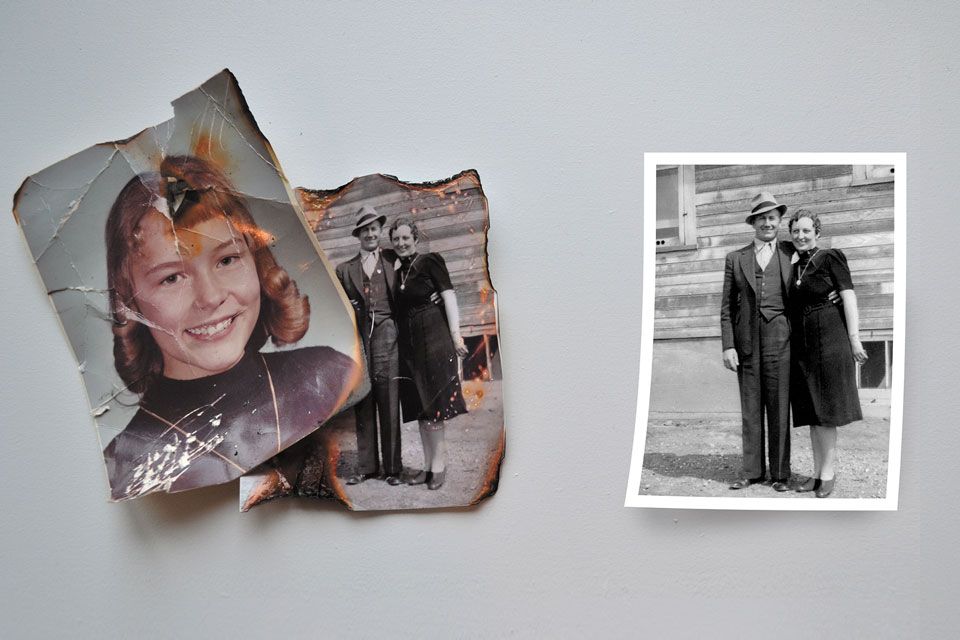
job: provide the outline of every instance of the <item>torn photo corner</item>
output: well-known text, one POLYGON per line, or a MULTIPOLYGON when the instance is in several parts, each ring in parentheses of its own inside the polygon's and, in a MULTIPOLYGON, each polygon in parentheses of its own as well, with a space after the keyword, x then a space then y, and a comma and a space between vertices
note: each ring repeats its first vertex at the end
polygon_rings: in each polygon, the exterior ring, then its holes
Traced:
POLYGON ((26 179, 14 198, 14 214, 79 366, 103 454, 113 502, 160 491, 175 492, 232 481, 306 437, 369 390, 353 312, 302 213, 271 148, 249 110, 234 76, 226 69, 173 103, 175 117, 124 140, 95 145, 26 179))
POLYGON ((487 263, 488 205, 477 172, 470 170, 438 182, 411 184, 383 174, 366 175, 334 190, 297 189, 302 209, 326 256, 332 264, 356 315, 372 383, 370 394, 349 411, 339 413, 324 428, 240 479, 240 508, 244 511, 267 500, 289 495, 335 499, 353 510, 423 509, 472 506, 496 492, 505 445, 503 398, 496 298, 487 263))

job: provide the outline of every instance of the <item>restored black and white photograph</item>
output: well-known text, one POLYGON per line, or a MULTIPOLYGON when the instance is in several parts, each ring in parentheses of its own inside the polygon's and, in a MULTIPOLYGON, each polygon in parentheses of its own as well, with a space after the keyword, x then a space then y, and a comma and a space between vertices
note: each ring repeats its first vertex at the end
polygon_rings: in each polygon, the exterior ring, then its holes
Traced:
POLYGON ((740 509, 826 510, 896 510, 898 492, 903 380, 905 161, 904 154, 671 154, 645 153, 643 320, 636 429, 626 506, 740 509))
POLYGON ((331 420, 327 427, 265 467, 241 479, 241 509, 246 510, 270 498, 293 496, 332 498, 355 510, 381 510, 462 507, 475 504, 496 492, 504 449, 504 426, 496 299, 487 262, 488 204, 476 171, 464 171, 447 179, 426 183, 411 183, 383 174, 365 175, 333 190, 298 188, 300 204, 354 311, 371 391, 352 408, 331 420))

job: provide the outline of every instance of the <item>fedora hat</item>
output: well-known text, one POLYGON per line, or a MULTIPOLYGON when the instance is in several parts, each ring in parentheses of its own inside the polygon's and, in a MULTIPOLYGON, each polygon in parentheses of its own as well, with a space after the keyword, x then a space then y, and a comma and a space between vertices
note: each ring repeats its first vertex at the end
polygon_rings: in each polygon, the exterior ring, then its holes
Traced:
POLYGON ((382 226, 386 224, 386 216, 378 214, 376 210, 371 206, 365 205, 357 212, 357 220, 351 234, 356 237, 358 236, 360 229, 376 221, 382 226))
POLYGON ((751 201, 751 212, 746 218, 746 223, 752 225, 755 217, 774 209, 778 209, 782 218, 786 213, 787 209, 786 205, 779 204, 771 193, 764 191, 757 194, 751 201))

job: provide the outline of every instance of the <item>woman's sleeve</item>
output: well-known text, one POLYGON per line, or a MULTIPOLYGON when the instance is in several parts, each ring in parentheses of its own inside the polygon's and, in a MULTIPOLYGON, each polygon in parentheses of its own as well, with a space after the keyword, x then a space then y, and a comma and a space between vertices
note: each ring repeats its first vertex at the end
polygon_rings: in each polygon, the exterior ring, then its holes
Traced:
POLYGON ((854 286, 852 280, 846 257, 841 250, 836 249, 831 251, 826 265, 830 272, 831 277, 838 291, 849 290, 853 290, 854 286))
POLYGON ((433 253, 429 255, 426 267, 426 271, 435 284, 437 291, 444 291, 453 289, 449 274, 443 258, 439 254, 433 253))

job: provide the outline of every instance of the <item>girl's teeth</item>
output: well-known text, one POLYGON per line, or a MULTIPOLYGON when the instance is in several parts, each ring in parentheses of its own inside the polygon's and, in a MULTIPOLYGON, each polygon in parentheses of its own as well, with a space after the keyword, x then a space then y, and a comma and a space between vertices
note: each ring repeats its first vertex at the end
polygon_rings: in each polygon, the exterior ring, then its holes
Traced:
POLYGON ((208 325, 203 327, 192 329, 188 329, 188 333, 196 335, 204 335, 209 336, 218 333, 226 328, 232 320, 232 318, 230 318, 214 325, 208 325))

